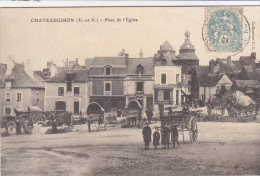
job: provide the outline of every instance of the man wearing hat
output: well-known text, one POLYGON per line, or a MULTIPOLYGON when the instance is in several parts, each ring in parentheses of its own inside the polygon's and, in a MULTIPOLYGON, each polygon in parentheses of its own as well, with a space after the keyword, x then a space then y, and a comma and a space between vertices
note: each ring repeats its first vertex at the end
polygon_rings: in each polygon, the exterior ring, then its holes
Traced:
POLYGON ((151 134, 151 129, 149 125, 149 123, 146 123, 145 127, 144 127, 142 132, 144 140, 145 146, 145 148, 143 149, 148 150, 149 149, 149 145, 151 141, 151 136, 152 132, 151 134))
POLYGON ((158 150, 157 146, 159 145, 160 137, 159 128, 157 127, 155 127, 155 132, 153 134, 153 144, 156 150, 157 148, 158 150))

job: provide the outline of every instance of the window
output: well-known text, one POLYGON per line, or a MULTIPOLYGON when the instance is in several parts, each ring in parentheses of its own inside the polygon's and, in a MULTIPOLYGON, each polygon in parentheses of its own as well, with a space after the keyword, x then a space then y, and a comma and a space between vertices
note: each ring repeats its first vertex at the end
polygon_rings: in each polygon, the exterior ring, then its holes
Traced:
POLYGON ((170 90, 164 90, 164 100, 170 100, 170 90))
POLYGON ((17 102, 21 102, 22 98, 22 97, 21 93, 17 93, 17 102))
POLYGON ((106 75, 110 75, 110 70, 111 72, 110 67, 106 67, 105 71, 106 69, 106 75))
POLYGON ((180 83, 179 82, 179 74, 176 74, 176 84, 180 83))
POLYGON ((11 97, 10 93, 6 93, 6 102, 11 102, 10 95, 11 97))
POLYGON ((6 107, 5 110, 5 115, 11 115, 11 108, 10 107, 6 107))
POLYGON ((180 104, 179 103, 179 90, 176 90, 176 105, 180 104))
POLYGON ((110 83, 106 83, 105 86, 105 91, 110 91, 110 83))
POLYGON ((161 74, 161 84, 166 84, 166 74, 161 74))
POLYGON ((72 81, 67 81, 67 91, 72 91, 72 81))
POLYGON ((137 87, 136 91, 143 91, 143 82, 137 82, 137 87))
POLYGON ((136 71, 138 75, 139 73, 142 74, 144 73, 144 68, 140 63, 137 67, 137 71, 136 71))
POLYGON ((80 88, 78 87, 74 87, 74 96, 79 96, 80 92, 80 88))
POLYGON ((36 101, 39 102, 39 92, 36 92, 36 101))
POLYGON ((64 96, 64 87, 58 87, 58 96, 64 96))

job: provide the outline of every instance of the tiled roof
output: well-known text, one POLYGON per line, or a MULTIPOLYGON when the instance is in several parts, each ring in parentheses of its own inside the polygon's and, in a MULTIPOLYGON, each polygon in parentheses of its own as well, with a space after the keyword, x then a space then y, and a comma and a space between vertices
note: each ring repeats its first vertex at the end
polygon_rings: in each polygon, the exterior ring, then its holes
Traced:
POLYGON ((168 59, 164 59, 166 62, 166 64, 164 65, 163 63, 163 59, 159 60, 155 61, 154 64, 155 66, 176 66, 172 61, 173 60, 166 58, 168 59))
POLYGON ((247 86, 250 87, 254 87, 258 85, 259 85, 259 81, 257 80, 235 80, 236 85, 239 87, 243 87, 247 86))
POLYGON ((255 66, 255 60, 250 56, 241 56, 239 60, 240 61, 242 65, 247 66, 255 66))
POLYGON ((244 66, 244 70, 245 70, 249 78, 249 79, 254 80, 256 79, 256 75, 255 70, 252 66, 244 66))
POLYGON ((210 87, 212 86, 216 86, 219 81, 220 81, 224 74, 218 74, 214 75, 209 75, 204 78, 200 83, 201 86, 206 86, 210 87))
POLYGON ((230 65, 231 68, 234 73, 238 73, 242 68, 242 66, 240 62, 238 61, 231 61, 229 65, 230 65))
POLYGON ((233 73, 232 67, 227 63, 219 62, 219 73, 233 73))
POLYGON ((185 39, 185 43, 184 41, 183 46, 182 44, 180 48, 181 50, 186 49, 194 49, 194 45, 191 44, 190 39, 185 39))
POLYGON ((136 73, 137 67, 140 63, 144 68, 144 74, 147 75, 154 75, 154 58, 130 58, 127 66, 127 74, 138 74, 136 73))
POLYGON ((72 81, 76 83, 83 83, 88 81, 89 80, 88 77, 88 70, 83 69, 79 70, 67 69, 68 70, 63 70, 56 75, 51 78, 45 81, 48 82, 56 82, 60 83, 65 82, 67 81, 66 77, 67 73, 71 73, 75 74, 75 75, 72 81))
POLYGON ((90 67, 93 60, 92 58, 88 58, 86 59, 85 60, 85 68, 86 68, 90 67))
POLYGON ((194 66, 194 68, 196 72, 197 77, 199 82, 201 82, 203 79, 204 78, 209 74, 209 66, 194 66))
POLYGON ((179 59, 182 60, 198 60, 198 58, 195 53, 180 53, 179 55, 179 59))
POLYGON ((163 45, 162 44, 160 49, 163 51, 167 51, 171 50, 174 51, 173 46, 172 48, 172 44, 171 46, 167 40, 166 40, 163 45))
POLYGON ((126 61, 125 57, 95 57, 92 62, 91 65, 91 67, 103 67, 108 65, 114 67, 126 67, 126 61))
MULTIPOLYGON (((11 79, 11 87, 14 88, 44 88, 44 84, 41 80, 36 77, 31 77, 24 71, 23 66, 24 65, 15 63, 11 73, 9 74, 11 75, 5 75, 5 72, 4 75, 4 79, 1 80, 0 87, 5 87, 6 79, 11 79)), ((1 70, 0 72, 3 73, 1 70)))
POLYGON ((256 78, 259 82, 260 84, 260 68, 256 68, 255 70, 256 74, 256 78))

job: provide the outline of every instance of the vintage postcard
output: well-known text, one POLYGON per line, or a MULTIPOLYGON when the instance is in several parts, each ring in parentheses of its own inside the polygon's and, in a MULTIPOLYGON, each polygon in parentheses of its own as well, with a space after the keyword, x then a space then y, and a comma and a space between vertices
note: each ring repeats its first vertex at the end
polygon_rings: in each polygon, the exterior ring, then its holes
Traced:
POLYGON ((260 175, 260 59, 258 55, 260 51, 260 6, 242 6, 236 5, 222 6, 202 5, 204 6, 118 7, 95 6, 89 7, 43 7, 31 8, 5 7, 0 9, 0 96, 1 142, 1 176, 16 176, 32 175, 43 176, 106 175, 254 175, 260 175))

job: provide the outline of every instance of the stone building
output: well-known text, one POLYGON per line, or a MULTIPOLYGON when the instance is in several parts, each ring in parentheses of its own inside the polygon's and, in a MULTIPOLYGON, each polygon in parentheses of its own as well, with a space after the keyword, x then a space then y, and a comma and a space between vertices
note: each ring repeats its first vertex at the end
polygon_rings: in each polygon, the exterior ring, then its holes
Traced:
POLYGON ((175 52, 175 51, 170 44, 166 41, 163 45, 160 46, 160 50, 154 55, 154 72, 155 76, 154 81, 154 109, 157 110, 161 107, 158 106, 176 106, 181 105, 181 87, 182 89, 181 82, 182 82, 181 77, 181 66, 178 65, 173 63, 172 60, 176 59, 175 52))
POLYGON ((74 69, 65 69, 67 70, 63 70, 58 73, 53 77, 47 80, 46 79, 45 88, 45 108, 48 110, 65 110, 72 113, 77 114, 81 112, 84 114, 89 103, 88 82, 89 81, 88 76, 88 70, 82 69, 72 70, 74 69))
POLYGON ((126 76, 127 71, 126 62, 126 57, 95 57, 91 63, 89 70, 89 80, 90 78, 89 86, 89 90, 90 102, 98 102, 106 111, 110 111, 119 108, 124 108, 126 101, 126 89, 124 83, 126 76))
POLYGON ((31 106, 35 105, 43 109, 44 107, 44 94, 45 94, 43 81, 37 77, 33 76, 33 63, 29 60, 22 64, 15 63, 10 57, 5 64, 0 64, 0 94, 3 96, 0 100, 0 116, 9 115, 15 116, 14 108, 19 107, 28 108, 26 107, 31 106))
POLYGON ((127 72, 125 81, 126 95, 126 102, 127 104, 129 100, 134 99, 138 100, 143 107, 143 111, 144 111, 148 108, 153 108, 153 97, 154 77, 154 59, 152 58, 127 58, 126 62, 127 66, 127 72))

